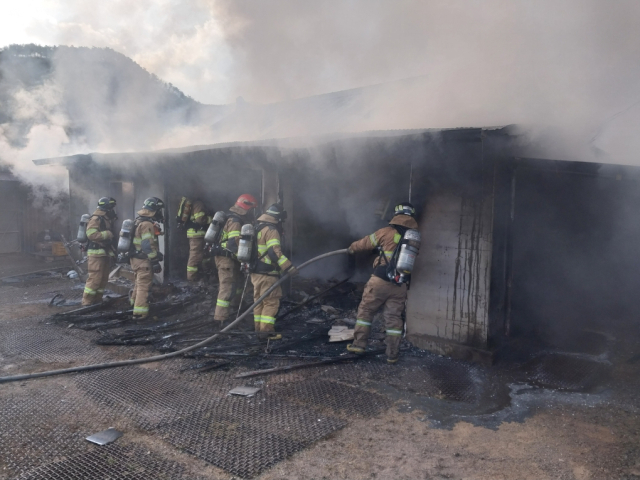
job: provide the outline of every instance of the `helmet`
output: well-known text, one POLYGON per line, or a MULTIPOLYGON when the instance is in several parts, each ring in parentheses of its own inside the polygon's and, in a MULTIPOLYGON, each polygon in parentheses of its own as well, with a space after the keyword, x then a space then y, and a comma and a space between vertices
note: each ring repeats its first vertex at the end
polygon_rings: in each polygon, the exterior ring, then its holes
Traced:
POLYGON ((273 217, 280 222, 284 221, 287 217, 287 213, 281 205, 276 203, 271 205, 264 213, 273 217))
POLYGON ((114 198, 110 197, 103 197, 98 200, 98 203, 97 208, 103 211, 107 211, 112 210, 114 209, 116 205, 116 201, 114 198))
POLYGON ((160 198, 156 197, 150 197, 145 200, 143 204, 142 208, 145 209, 156 212, 159 210, 163 209, 165 207, 164 203, 160 198))
POLYGON ((411 203, 407 202, 403 202, 401 203, 396 205, 394 210, 394 215, 407 215, 415 218, 416 214, 416 212, 415 208, 411 203))
POLYGON ((258 204, 256 198, 249 194, 242 194, 238 199, 235 204, 235 206, 239 207, 246 211, 248 211, 253 208, 257 207, 258 204))

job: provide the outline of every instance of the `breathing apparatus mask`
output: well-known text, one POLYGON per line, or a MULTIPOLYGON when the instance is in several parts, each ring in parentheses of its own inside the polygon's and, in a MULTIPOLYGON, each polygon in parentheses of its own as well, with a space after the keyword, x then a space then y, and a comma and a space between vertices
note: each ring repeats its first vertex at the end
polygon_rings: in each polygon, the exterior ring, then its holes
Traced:
POLYGON ((117 220, 118 218, 115 208, 108 210, 105 212, 105 216, 110 220, 117 220))

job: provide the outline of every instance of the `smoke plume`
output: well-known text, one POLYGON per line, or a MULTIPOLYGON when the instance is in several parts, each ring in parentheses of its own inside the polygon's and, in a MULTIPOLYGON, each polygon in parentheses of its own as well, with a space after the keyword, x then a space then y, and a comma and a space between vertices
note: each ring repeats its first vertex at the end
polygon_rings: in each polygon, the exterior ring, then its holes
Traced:
POLYGON ((15 115, 7 120, 0 112, 0 159, 31 176, 30 159, 95 151, 108 152, 148 150, 210 143, 384 129, 437 128, 525 124, 529 137, 547 148, 542 156, 627 163, 637 162, 636 119, 640 114, 639 64, 635 60, 640 52, 640 4, 633 0, 602 2, 598 0, 539 0, 431 1, 329 0, 323 2, 220 0, 109 2, 72 0, 51 11, 57 22, 38 21, 29 28, 32 35, 44 43, 109 47, 109 62, 100 62, 92 49, 59 48, 47 58, 52 63, 42 82, 9 92, 15 115), (170 81, 195 98, 187 97, 179 90, 133 68, 134 63, 115 52, 123 53, 163 80, 170 81), (208 107, 197 100, 224 103, 228 107, 208 107))
MULTIPOLYGON (((234 59, 232 74, 236 93, 251 101, 277 101, 420 76, 412 82, 400 82, 373 89, 354 116, 341 120, 341 127, 351 130, 505 125, 515 123, 533 126, 536 136, 550 125, 569 139, 560 151, 576 150, 580 156, 590 154, 592 144, 604 150, 603 139, 595 136, 610 117, 640 99, 638 54, 640 50, 640 4, 634 1, 602 2, 597 0, 537 1, 490 0, 486 1, 350 1, 298 2, 291 0, 262 3, 222 0, 214 3, 234 59)), ((632 143, 627 151, 618 144, 613 161, 629 161, 637 151, 632 143)))

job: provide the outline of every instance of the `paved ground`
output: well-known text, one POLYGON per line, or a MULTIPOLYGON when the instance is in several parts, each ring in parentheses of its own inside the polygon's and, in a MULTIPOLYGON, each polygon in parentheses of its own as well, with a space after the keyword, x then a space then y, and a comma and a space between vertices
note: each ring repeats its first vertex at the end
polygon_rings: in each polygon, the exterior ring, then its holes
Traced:
MULTIPOLYGON (((145 365, 11 383, 0 384, 0 478, 129 478, 390 479, 547 479, 640 479, 640 422, 638 415, 640 384, 640 362, 628 362, 640 349, 637 332, 632 330, 608 339, 588 355, 543 356, 524 363, 524 367, 499 366, 487 369, 435 356, 405 356, 397 366, 386 366, 383 358, 236 380, 235 375, 250 370, 285 365, 290 361, 264 356, 200 373, 203 360, 179 359, 145 365), (110 447, 97 447, 83 440, 87 435, 114 426, 125 434, 110 447), (259 387, 261 391, 253 398, 227 396, 231 388, 244 385, 259 387), (587 357, 588 363, 570 363, 587 357)), ((98 346, 92 343, 100 334, 46 322, 51 313, 75 307, 48 307, 48 301, 59 292, 71 301, 80 297, 82 286, 67 279, 44 275, 33 277, 22 283, 0 283, 0 371, 4 376, 142 356, 153 353, 145 347, 98 346)))

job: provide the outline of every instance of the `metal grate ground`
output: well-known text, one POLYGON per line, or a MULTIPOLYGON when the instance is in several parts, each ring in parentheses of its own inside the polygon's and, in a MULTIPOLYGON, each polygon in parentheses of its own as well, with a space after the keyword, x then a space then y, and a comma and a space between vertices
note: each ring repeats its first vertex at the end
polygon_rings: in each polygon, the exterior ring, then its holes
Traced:
POLYGON ((53 325, 39 324, 32 322, 28 325, 16 324, 3 328, 3 332, 0 338, 0 352, 7 356, 16 356, 26 359, 35 359, 49 363, 69 362, 81 360, 88 361, 99 361, 108 358, 99 348, 92 344, 85 338, 78 338, 53 325))
POLYGON ((297 403, 304 404, 311 408, 336 412, 344 416, 350 417, 355 415, 365 417, 372 417, 391 407, 393 403, 389 398, 363 389, 323 379, 312 378, 309 379, 274 388, 275 393, 279 398, 283 398, 297 403))
MULTIPOLYGON (((26 389, 0 390, 0 479, 4 473, 25 478, 193 478, 180 464, 165 460, 158 454, 140 455, 139 447, 122 439, 113 446, 98 448, 83 440, 87 435, 113 425, 125 427, 130 432, 143 430, 153 436, 161 435, 169 448, 175 447, 238 476, 250 478, 344 426, 352 417, 374 417, 393 406, 392 398, 427 397, 446 400, 457 408, 475 409, 494 393, 496 384, 504 381, 492 370, 437 356, 422 355, 414 357, 404 356, 399 364, 390 366, 382 358, 365 358, 356 362, 294 371, 261 377, 236 379, 235 375, 243 371, 291 364, 291 360, 258 357, 244 360, 229 368, 202 373, 188 368, 210 360, 176 359, 168 362, 78 374, 59 384, 56 379, 26 384, 26 389), (263 390, 252 398, 226 396, 229 389, 241 385, 261 386, 263 390)), ((4 324, 0 338, 0 355, 51 362, 105 361, 111 353, 121 354, 126 349, 113 347, 103 349, 92 344, 93 333, 67 330, 60 327, 19 319, 4 324)), ((548 387, 579 391, 587 390, 605 379, 610 366, 584 357, 556 354, 537 357, 513 373, 513 378, 548 387)), ((54 294, 51 285, 27 288, 29 298, 50 298, 54 294)), ((593 352, 600 349, 602 338, 591 334, 593 352)), ((141 352, 129 347, 125 356, 144 356, 141 352)), ((0 290, 0 300, 9 288, 0 290)))
POLYGON ((599 385, 609 377, 611 370, 610 364, 587 358, 559 353, 552 353, 537 357, 523 366, 523 370, 527 377, 528 382, 542 387, 568 391, 584 392, 590 390, 599 385))
POLYGON ((124 446, 116 444, 102 446, 92 446, 91 451, 43 466, 35 469, 18 477, 18 480, 84 480, 89 479, 128 480, 148 480, 193 479, 194 477, 186 473, 184 465, 161 458, 158 454, 147 451, 137 446, 130 445, 124 446))
POLYGON ((256 396, 252 398, 232 397, 211 400, 204 408, 171 422, 160 425, 159 429, 167 442, 236 475, 246 478, 250 478, 336 430, 346 426, 345 422, 336 418, 316 414, 310 409, 293 405, 273 398, 256 396))
POLYGON ((87 449, 87 442, 83 439, 89 434, 101 429, 112 420, 106 413, 79 399, 62 386, 47 382, 46 388, 40 388, 33 390, 24 390, 10 396, 5 396, 0 403, 0 462, 5 470, 1 474, 8 472, 16 475, 68 455, 75 455, 87 449))
POLYGON ((421 395, 445 400, 473 404, 478 402, 483 393, 480 388, 481 384, 477 375, 478 368, 468 364, 449 360, 444 362, 439 358, 429 358, 425 365, 411 367, 403 370, 392 376, 385 378, 385 382, 401 390, 421 395))
POLYGON ((184 413, 203 408, 202 403, 212 394, 200 385, 185 382, 158 369, 136 367, 135 366, 84 373, 76 377, 77 388, 82 391, 94 402, 120 415, 125 415, 135 421, 141 428, 152 429, 162 422, 171 421, 184 413))

